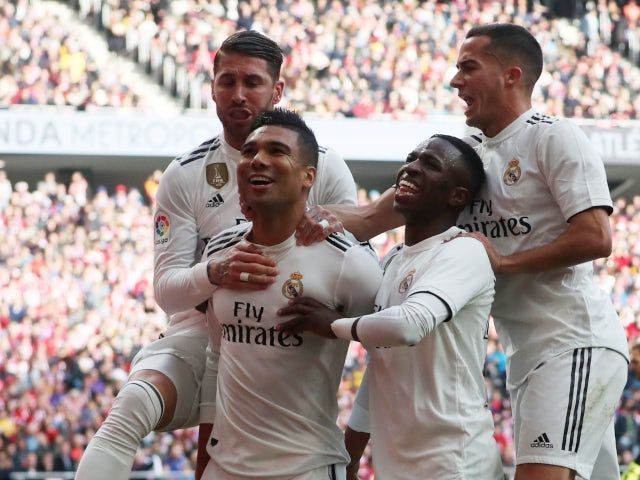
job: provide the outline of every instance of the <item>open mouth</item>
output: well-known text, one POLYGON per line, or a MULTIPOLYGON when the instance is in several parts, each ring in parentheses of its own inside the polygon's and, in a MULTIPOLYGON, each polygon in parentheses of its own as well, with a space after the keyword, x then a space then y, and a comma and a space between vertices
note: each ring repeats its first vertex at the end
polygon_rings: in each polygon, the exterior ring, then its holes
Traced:
POLYGON ((472 107, 474 103, 474 99, 472 97, 465 95, 459 95, 459 98, 461 98, 465 104, 465 109, 464 107, 465 114, 472 107))
POLYGON ((230 115, 232 119, 239 120, 247 120, 251 117, 251 113, 248 109, 237 108, 230 111, 230 115))
POLYGON ((419 187, 414 183, 406 179, 402 179, 398 182, 395 193, 396 197, 404 197, 413 196, 419 193, 419 187))
POLYGON ((260 175, 254 175, 249 178, 249 183, 253 186, 265 186, 270 185, 274 181, 268 177, 260 175))

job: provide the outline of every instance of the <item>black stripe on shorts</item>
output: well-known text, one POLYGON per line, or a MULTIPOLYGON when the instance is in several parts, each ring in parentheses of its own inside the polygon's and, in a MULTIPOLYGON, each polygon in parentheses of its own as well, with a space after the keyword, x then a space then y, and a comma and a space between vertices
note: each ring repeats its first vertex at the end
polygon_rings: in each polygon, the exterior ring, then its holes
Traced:
POLYGON ((562 445, 562 450, 570 451, 576 453, 579 448, 586 405, 586 399, 588 391, 592 353, 592 348, 580 348, 573 351, 573 357, 569 395, 569 399, 566 414, 562 445))

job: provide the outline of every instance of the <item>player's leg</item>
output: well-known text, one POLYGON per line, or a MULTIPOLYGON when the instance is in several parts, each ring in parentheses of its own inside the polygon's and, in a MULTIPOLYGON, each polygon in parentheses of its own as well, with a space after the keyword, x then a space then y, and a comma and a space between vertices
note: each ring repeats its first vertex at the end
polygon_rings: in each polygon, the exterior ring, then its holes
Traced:
POLYGON ((88 445, 78 469, 76 480, 128 480, 135 454, 142 439, 152 431, 168 431, 197 425, 200 381, 204 371, 206 336, 172 337, 158 340, 141 351, 134 361, 134 365, 129 381, 118 395, 109 414, 88 445), (190 353, 191 362, 167 351, 177 352, 181 348, 190 353))
MULTIPOLYGON (((610 427, 618 400, 626 380, 626 361, 619 353, 603 348, 580 348, 551 359, 530 374, 526 383, 513 392, 514 402, 514 416, 518 418, 518 428, 516 440, 516 480, 536 480, 542 478, 553 480, 564 480, 576 478, 591 478, 591 474, 602 446, 602 440, 610 427)), ((618 478, 616 472, 607 471, 602 478, 618 478)))
POLYGON ((166 376, 160 372, 151 370, 143 370, 133 375, 118 394, 107 417, 87 446, 77 470, 76 480, 125 480, 129 478, 135 454, 142 439, 152 431, 162 422, 166 423, 172 418, 177 396, 176 388, 166 376))
MULTIPOLYGON (((615 480, 619 478, 619 467, 615 436, 614 423, 613 418, 602 440, 602 445, 595 462, 591 476, 589 480, 615 480)), ((577 478, 584 480, 582 476, 577 478)))

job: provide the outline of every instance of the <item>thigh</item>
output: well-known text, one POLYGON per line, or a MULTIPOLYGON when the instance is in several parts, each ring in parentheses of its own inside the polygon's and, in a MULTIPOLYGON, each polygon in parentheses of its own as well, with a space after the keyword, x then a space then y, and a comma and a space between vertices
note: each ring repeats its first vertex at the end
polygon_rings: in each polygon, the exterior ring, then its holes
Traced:
POLYGON ((138 360, 131 372, 131 377, 136 377, 144 371, 154 371, 159 372, 169 379, 175 388, 175 406, 173 414, 167 423, 156 431, 165 432, 194 426, 198 424, 198 409, 200 402, 200 388, 202 376, 198 376, 194 369, 193 365, 181 358, 167 353, 148 354, 147 356, 138 360))
POLYGON ((529 375, 527 381, 514 392, 514 415, 517 427, 516 446, 516 464, 544 464, 565 467, 575 471, 581 476, 589 478, 601 448, 603 439, 610 425, 626 379, 626 361, 619 353, 603 348, 580 348, 551 359, 529 375))

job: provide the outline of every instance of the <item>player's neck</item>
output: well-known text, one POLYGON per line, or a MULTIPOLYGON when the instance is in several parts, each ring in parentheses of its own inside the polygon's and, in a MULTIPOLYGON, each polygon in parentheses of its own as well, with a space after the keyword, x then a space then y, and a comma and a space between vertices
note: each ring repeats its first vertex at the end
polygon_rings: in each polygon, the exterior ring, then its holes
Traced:
POLYGON ((405 228, 405 245, 411 246, 429 238, 444 232, 455 225, 455 219, 447 218, 438 218, 425 223, 418 220, 416 221, 412 221, 408 218, 405 228))
POLYGON ((502 115, 485 127, 482 128, 482 132, 489 138, 493 138, 506 128, 524 113, 531 109, 531 100, 524 98, 517 98, 512 101, 507 103, 502 110, 502 115))
POLYGON ((266 246, 272 246, 282 243, 294 233, 298 224, 304 215, 304 209, 305 205, 301 204, 282 209, 275 209, 267 207, 263 210, 257 207, 253 221, 252 229, 247 239, 256 244, 266 246))

